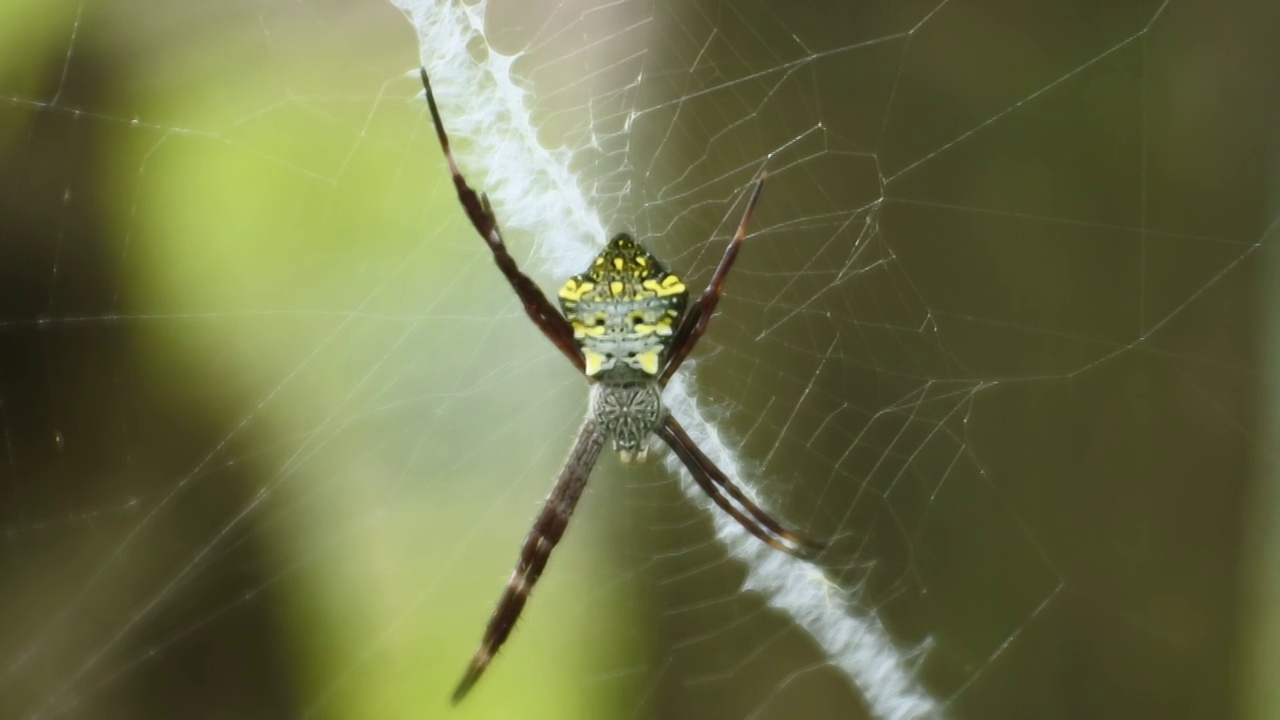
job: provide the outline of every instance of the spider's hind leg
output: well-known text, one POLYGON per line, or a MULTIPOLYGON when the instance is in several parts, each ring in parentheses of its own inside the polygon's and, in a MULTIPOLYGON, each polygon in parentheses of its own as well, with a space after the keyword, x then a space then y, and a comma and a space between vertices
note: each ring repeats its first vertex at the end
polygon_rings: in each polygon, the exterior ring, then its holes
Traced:
POLYGON ((584 424, 556 484, 552 490, 522 546, 518 563, 487 626, 482 640, 452 698, 454 704, 458 703, 476 683, 508 637, 520 615, 553 550, 563 534, 605 442, 605 436, 595 422, 589 418, 584 424))
POLYGON ((679 457, 700 487, 720 508, 736 520, 743 528, 769 546, 795 557, 811 559, 828 546, 826 542, 804 537, 786 528, 748 498, 697 446, 680 424, 669 415, 658 431, 658 435, 679 457), (745 509, 745 514, 733 502, 745 509))

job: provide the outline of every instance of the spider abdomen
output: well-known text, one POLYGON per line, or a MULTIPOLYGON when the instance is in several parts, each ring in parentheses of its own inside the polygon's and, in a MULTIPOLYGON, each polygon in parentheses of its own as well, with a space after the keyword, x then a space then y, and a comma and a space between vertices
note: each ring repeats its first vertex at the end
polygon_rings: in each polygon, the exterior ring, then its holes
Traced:
POLYGON ((624 463, 643 462, 647 456, 649 438, 660 426, 665 412, 661 398, 661 390, 656 381, 620 385, 598 383, 592 386, 590 398, 590 413, 604 434, 612 439, 614 447, 624 463))
POLYGON ((687 290, 679 277, 668 272, 657 259, 626 234, 619 234, 612 239, 585 272, 569 279, 558 292, 562 309, 573 330, 573 340, 582 353, 585 374, 590 378, 615 386, 650 381, 662 371, 671 342, 678 327, 687 301, 687 290))

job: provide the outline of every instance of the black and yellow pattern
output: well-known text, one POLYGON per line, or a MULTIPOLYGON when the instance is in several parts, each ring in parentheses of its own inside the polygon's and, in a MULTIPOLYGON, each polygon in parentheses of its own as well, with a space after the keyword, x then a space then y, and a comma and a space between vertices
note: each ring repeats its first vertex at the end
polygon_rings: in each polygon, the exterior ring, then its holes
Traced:
POLYGON ((626 233, 613 238, 585 272, 569 279, 559 291, 560 304, 574 331, 574 338, 582 351, 587 375, 605 382, 623 383, 656 377, 661 370, 669 345, 687 304, 687 289, 679 277, 666 271, 659 261, 626 233))

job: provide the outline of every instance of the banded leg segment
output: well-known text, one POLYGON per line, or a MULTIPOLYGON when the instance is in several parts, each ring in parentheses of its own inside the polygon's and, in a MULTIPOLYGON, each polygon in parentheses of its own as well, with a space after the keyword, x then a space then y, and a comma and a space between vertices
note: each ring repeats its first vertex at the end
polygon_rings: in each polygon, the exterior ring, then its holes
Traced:
POLYGON ((707 288, 697 302, 689 308, 684 320, 671 341, 669 358, 659 380, 660 386, 664 387, 696 345, 706 329, 722 294, 725 280, 735 261, 747 231, 748 225, 760 197, 766 176, 763 172, 756 181, 739 225, 720 262, 707 288))
POLYGON ((452 697, 452 702, 456 704, 464 697, 480 677, 496 653, 508 637, 546 565, 552 551, 561 538, 607 438, 594 421, 588 419, 583 425, 559 478, 547 499, 522 547, 519 561, 488 624, 481 643, 452 697))
POLYGON ((420 68, 420 74, 436 133, 446 158, 459 199, 473 225, 491 250, 495 262, 519 297, 528 316, 548 339, 569 359, 580 372, 585 372, 584 360, 575 342, 572 328, 532 279, 523 273, 507 249, 487 196, 470 188, 456 163, 439 113, 425 68, 420 68))
POLYGON ((672 416, 668 416, 657 432, 658 436, 676 453, 700 487, 716 504, 753 535, 773 548, 797 557, 811 558, 826 547, 826 543, 806 538, 787 529, 754 503, 701 451, 683 428, 672 416), (732 503, 730 499, 742 507, 750 517, 732 503))

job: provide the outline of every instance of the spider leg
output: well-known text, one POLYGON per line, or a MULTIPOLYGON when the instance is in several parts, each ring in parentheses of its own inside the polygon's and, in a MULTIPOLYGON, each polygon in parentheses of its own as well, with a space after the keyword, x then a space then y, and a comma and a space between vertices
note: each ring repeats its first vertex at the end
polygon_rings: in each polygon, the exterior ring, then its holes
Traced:
POLYGON ((724 282, 736 258, 746 234, 749 221, 760 197, 766 175, 762 172, 756 182, 739 225, 718 266, 707 288, 697 302, 688 309, 684 320, 671 341, 668 361, 659 380, 660 386, 664 386, 677 370, 705 332, 711 317, 723 291, 724 282))
POLYGON ((480 677, 513 628, 533 588, 543 571, 552 551, 561 538, 605 442, 605 436, 595 422, 588 419, 582 427, 559 478, 551 492, 523 544, 519 561, 488 624, 482 641, 452 697, 452 702, 456 704, 464 697, 480 677))
POLYGON ((736 520, 750 533, 770 546, 793 556, 810 559, 826 547, 826 543, 806 538, 788 530, 755 504, 701 451, 674 417, 668 415, 656 433, 679 457, 703 491, 723 510, 736 520), (745 508, 750 518, 729 502, 729 498, 745 508), (727 499, 720 489, 729 495, 727 499))
POLYGON ((520 299, 528 316, 542 332, 570 361, 582 373, 585 369, 584 360, 575 342, 572 327, 550 302, 532 279, 523 273, 507 250, 496 219, 486 195, 479 194, 468 185, 455 160, 434 97, 425 68, 421 68, 420 72, 431 116, 460 200, 472 224, 491 250, 495 262, 520 299))

